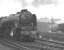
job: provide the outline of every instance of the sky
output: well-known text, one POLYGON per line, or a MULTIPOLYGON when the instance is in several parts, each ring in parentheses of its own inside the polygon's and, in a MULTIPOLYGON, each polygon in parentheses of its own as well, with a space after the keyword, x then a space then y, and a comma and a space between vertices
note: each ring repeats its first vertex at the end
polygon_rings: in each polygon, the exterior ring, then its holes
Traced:
POLYGON ((23 9, 27 9, 33 13, 36 14, 36 15, 38 19, 46 17, 51 18, 51 17, 55 18, 59 18, 63 19, 64 17, 64 0, 0 0, 0 16, 9 16, 10 14, 14 14, 19 11, 23 9))

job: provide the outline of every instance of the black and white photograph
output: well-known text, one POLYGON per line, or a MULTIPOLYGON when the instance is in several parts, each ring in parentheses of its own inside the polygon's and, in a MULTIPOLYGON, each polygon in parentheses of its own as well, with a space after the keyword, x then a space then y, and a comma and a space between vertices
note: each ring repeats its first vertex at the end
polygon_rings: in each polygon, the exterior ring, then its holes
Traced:
POLYGON ((0 0, 0 50, 64 50, 64 0, 0 0))

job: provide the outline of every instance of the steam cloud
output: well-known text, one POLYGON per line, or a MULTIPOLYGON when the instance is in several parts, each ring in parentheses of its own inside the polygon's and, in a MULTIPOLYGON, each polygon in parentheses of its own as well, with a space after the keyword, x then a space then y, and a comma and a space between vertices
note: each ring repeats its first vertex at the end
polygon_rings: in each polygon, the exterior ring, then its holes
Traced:
MULTIPOLYGON (((64 16, 64 5, 64 3, 62 7, 62 5, 55 7, 54 4, 57 4, 57 0, 4 0, 0 0, 0 16, 7 16, 11 14, 13 14, 21 10, 22 9, 27 8, 27 9, 31 11, 29 12, 35 13, 37 16, 37 18, 48 17, 48 18, 52 16, 56 18, 56 17, 60 16, 64 16), (61 13, 62 11, 63 13, 61 13)), ((60 2, 62 0, 58 0, 60 2)), ((60 3, 64 2, 64 0, 63 1, 60 3)))
MULTIPOLYGON (((53 4, 56 4, 57 2, 57 0, 30 0, 31 2, 29 3, 36 7, 40 6, 41 5, 53 4)), ((27 1, 28 2, 30 1, 28 0, 21 0, 23 8, 24 7, 28 5, 27 1)))
POLYGON ((35 6, 45 5, 50 4, 55 4, 57 2, 54 0, 34 0, 32 4, 35 6))

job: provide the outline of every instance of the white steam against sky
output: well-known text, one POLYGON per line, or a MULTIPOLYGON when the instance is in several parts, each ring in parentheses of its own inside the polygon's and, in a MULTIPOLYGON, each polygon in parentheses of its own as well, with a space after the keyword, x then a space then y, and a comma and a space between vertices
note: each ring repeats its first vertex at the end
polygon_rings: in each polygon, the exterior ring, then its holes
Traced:
MULTIPOLYGON (((49 4, 49 3, 46 3, 46 2, 42 3, 41 4, 39 3, 38 5, 35 1, 35 4, 33 3, 34 0, 0 0, 0 16, 9 16, 10 14, 13 14, 21 10, 20 10, 25 8, 26 9, 27 8, 28 10, 31 11, 32 13, 35 13, 37 15, 37 18, 48 17, 48 18, 54 17, 54 18, 62 18, 63 19, 64 16, 64 0, 52 0, 53 2, 49 4), (26 1, 24 2, 24 1, 26 1), (26 2, 26 3, 25 3, 26 2), (53 4, 52 4, 53 3, 53 4)), ((36 1, 36 0, 35 0, 36 1)), ((42 0, 41 1, 42 1, 42 0)), ((47 0, 46 0, 47 1, 47 0)))

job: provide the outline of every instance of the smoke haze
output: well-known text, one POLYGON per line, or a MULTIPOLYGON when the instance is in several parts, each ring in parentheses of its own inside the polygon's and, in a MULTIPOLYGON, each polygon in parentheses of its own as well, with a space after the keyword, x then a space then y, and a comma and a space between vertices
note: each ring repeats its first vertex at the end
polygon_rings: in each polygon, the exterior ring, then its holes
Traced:
POLYGON ((8 16, 9 14, 13 14, 21 10, 21 9, 25 9, 23 8, 27 9, 33 13, 35 13, 37 16, 37 18, 48 17, 49 18, 53 17, 56 18, 60 18, 64 16, 64 0, 0 0, 0 16, 8 16))

